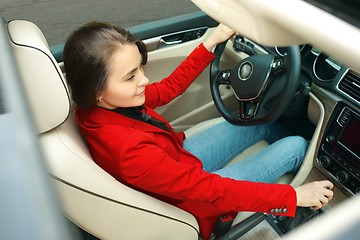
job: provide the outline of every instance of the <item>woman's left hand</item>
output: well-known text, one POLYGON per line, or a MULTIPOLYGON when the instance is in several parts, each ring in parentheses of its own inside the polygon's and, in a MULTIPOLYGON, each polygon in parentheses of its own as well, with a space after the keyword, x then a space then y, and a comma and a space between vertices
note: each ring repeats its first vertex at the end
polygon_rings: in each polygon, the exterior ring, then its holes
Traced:
POLYGON ((323 207, 328 204, 328 203, 333 197, 333 191, 330 190, 333 188, 333 184, 329 181, 328 180, 324 180, 322 181, 317 181, 305 184, 300 186, 296 188, 295 189, 297 196, 297 206, 306 207, 313 207, 315 211, 316 210, 323 207))
POLYGON ((218 44, 225 41, 226 40, 233 36, 235 36, 235 31, 232 29, 223 24, 219 24, 216 28, 207 39, 203 44, 206 48, 210 51, 218 44))

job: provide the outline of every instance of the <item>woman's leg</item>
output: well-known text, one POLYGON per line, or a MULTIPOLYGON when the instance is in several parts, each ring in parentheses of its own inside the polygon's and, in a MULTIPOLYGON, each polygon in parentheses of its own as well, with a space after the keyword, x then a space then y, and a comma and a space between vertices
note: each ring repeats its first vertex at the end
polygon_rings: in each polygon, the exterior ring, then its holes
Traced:
POLYGON ((237 155, 244 150, 254 144, 263 139, 265 139, 270 143, 272 143, 279 139, 288 135, 287 131, 277 124, 276 123, 256 126, 236 126, 224 121, 208 129, 189 139, 184 141, 184 148, 199 158, 203 162, 204 170, 210 172, 216 171, 224 166, 237 155))
POLYGON ((218 170, 213 172, 222 176, 223 177, 227 177, 238 180, 243 180, 257 182, 263 182, 272 183, 274 182, 285 173, 290 172, 296 173, 300 167, 306 152, 308 144, 304 138, 297 136, 290 136, 281 139, 272 144, 260 152, 238 163, 218 170))

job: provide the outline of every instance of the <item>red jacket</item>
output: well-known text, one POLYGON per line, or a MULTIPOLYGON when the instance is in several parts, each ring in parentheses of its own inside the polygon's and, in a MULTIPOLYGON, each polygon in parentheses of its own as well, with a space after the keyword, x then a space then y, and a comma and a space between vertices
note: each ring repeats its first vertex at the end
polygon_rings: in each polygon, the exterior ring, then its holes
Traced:
POLYGON ((161 81, 146 86, 146 99, 145 106, 148 114, 154 118, 164 121, 172 132, 168 132, 147 123, 129 118, 120 114, 100 108, 96 108, 89 113, 81 109, 77 109, 76 117, 82 133, 86 139, 91 153, 97 164, 119 181, 133 188, 151 195, 187 211, 194 215, 198 220, 202 237, 206 240, 211 233, 217 216, 240 211, 268 212, 272 209, 280 209, 287 208, 287 216, 294 216, 296 207, 296 191, 289 185, 256 183, 223 178, 218 175, 209 173, 202 169, 202 161, 182 148, 184 137, 183 133, 178 134, 174 132, 166 121, 152 109, 165 104, 184 92, 193 81, 212 60, 215 56, 206 50, 203 45, 199 45, 189 56, 171 75, 161 81))

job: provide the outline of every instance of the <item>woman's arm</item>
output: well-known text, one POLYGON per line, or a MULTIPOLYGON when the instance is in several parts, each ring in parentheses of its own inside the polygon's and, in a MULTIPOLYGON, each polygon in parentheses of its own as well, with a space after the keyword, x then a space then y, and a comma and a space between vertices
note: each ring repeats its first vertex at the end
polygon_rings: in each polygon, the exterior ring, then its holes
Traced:
POLYGON ((168 103, 178 96, 182 94, 201 73, 210 63, 213 60, 214 56, 210 51, 218 44, 230 38, 234 33, 234 31, 224 25, 220 24, 205 41, 205 42, 196 48, 175 70, 169 77, 165 78, 160 82, 153 83, 146 86, 146 100, 145 104, 151 108, 155 108, 168 103))
POLYGON ((165 78, 160 82, 153 83, 146 86, 145 95, 145 105, 153 109, 159 106, 165 105, 171 101, 176 97, 182 94, 201 73, 211 62, 214 58, 214 55, 211 53, 201 44, 171 73, 171 75, 165 78))
POLYGON ((225 25, 221 24, 218 25, 218 26, 204 43, 203 43, 205 47, 208 51, 212 51, 212 50, 216 45, 225 41, 231 37, 236 35, 235 34, 234 30, 233 30, 225 25))
MULTIPOLYGON (((177 157, 182 158, 182 162, 175 160, 158 145, 156 137, 145 133, 135 132, 128 136, 127 140, 122 143, 119 150, 119 145, 113 145, 119 153, 120 160, 112 162, 117 170, 119 178, 135 187, 154 194, 183 201, 190 201, 207 203, 224 212, 241 211, 269 212, 273 209, 287 208, 287 211, 281 215, 294 216, 296 207, 296 194, 294 189, 289 185, 258 183, 243 181, 238 181, 228 178, 223 178, 216 174, 212 174, 205 171, 198 167, 186 163, 192 160, 194 156, 183 154, 177 157)), ((108 149, 109 152, 115 149, 108 149)))

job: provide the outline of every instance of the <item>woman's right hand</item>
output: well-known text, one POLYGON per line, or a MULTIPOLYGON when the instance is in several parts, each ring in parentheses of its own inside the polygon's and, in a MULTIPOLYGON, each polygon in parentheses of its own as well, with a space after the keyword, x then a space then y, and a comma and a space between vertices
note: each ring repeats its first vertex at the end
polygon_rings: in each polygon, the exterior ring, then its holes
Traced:
POLYGON ((313 207, 315 211, 316 210, 321 208, 328 204, 328 203, 333 197, 333 191, 330 190, 333 188, 333 184, 329 181, 328 180, 324 180, 322 181, 317 181, 305 184, 300 186, 296 188, 295 189, 297 196, 297 206, 304 207, 313 207))
POLYGON ((233 36, 235 36, 235 31, 232 29, 223 24, 220 23, 215 29, 212 33, 206 40, 203 44, 204 44, 205 48, 206 48, 210 51, 218 44, 225 41, 226 40, 233 36))

